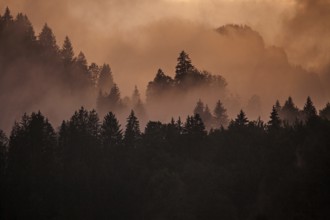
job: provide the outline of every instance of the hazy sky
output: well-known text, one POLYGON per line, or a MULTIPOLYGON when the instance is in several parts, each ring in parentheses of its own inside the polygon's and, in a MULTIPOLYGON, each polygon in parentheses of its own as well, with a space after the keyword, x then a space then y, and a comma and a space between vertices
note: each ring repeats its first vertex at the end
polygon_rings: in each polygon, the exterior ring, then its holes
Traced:
POLYGON ((75 48, 79 48, 85 52, 87 57, 98 62, 109 62, 99 49, 105 45, 98 45, 97 40, 100 39, 104 40, 119 32, 125 32, 130 31, 160 20, 177 18, 212 27, 217 27, 229 23, 246 24, 251 26, 262 34, 266 41, 272 44, 276 41, 276 36, 281 24, 283 15, 288 14, 294 5, 294 1, 290 0, 182 0, 84 0, 58 0, 54 1, 36 0, 1 0, 0 8, 3 12, 5 6, 9 6, 13 13, 21 12, 26 13, 32 22, 38 34, 42 26, 47 22, 52 28, 58 39, 59 43, 62 41, 65 35, 69 35, 74 43, 75 48))

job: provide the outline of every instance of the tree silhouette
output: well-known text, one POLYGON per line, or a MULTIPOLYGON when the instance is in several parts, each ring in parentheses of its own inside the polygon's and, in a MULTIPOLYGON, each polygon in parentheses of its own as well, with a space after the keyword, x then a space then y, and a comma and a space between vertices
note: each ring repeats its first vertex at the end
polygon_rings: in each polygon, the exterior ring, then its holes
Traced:
POLYGON ((268 126, 270 130, 275 130, 280 128, 281 126, 281 121, 279 116, 277 110, 276 106, 273 106, 272 111, 270 117, 270 121, 268 122, 268 126))
POLYGON ((231 129, 232 127, 241 128, 247 126, 247 125, 249 121, 246 116, 245 112, 242 110, 240 110, 240 112, 237 116, 235 120, 231 122, 230 127, 231 129))
POLYGON ((139 126, 139 122, 133 110, 132 110, 127 120, 126 128, 124 136, 124 142, 126 146, 131 147, 135 147, 137 146, 137 142, 140 140, 141 134, 139 126))
POLYGON ((282 120, 285 124, 292 125, 297 121, 298 117, 299 110, 295 105, 291 97, 289 97, 286 101, 281 111, 282 120))
POLYGON ((56 39, 52 31, 48 26, 46 23, 43 27, 41 32, 38 37, 38 42, 44 52, 42 53, 48 57, 55 56, 59 53, 59 49, 56 43, 56 39))
POLYGON ((176 66, 176 71, 175 80, 179 82, 183 80, 189 73, 191 71, 194 69, 193 64, 192 66, 191 61, 188 54, 184 51, 182 51, 179 56, 177 60, 178 62, 176 66))
POLYGON ((74 54, 72 45, 70 39, 66 35, 61 51, 61 55, 65 65, 69 65, 73 63, 74 59, 74 54))
POLYGON ((330 120, 330 103, 327 103, 325 107, 321 110, 320 111, 319 115, 324 119, 330 120))
POLYGON ((205 106, 204 107, 204 103, 200 100, 202 99, 199 99, 194 109, 193 113, 195 114, 199 114, 200 116, 203 115, 205 106))
POLYGON ((312 101, 310 97, 308 96, 305 104, 303 110, 303 116, 305 121, 307 121, 312 118, 315 118, 317 116, 317 112, 315 106, 314 106, 312 101))
POLYGON ((103 90, 101 91, 106 91, 113 87, 114 83, 114 82, 111 69, 109 65, 108 64, 104 64, 101 69, 100 72, 98 82, 99 89, 103 90))
POLYGON ((112 148, 118 146, 122 143, 123 136, 122 131, 120 128, 119 122, 118 121, 114 114, 111 112, 109 112, 104 118, 101 128, 101 139, 103 148, 107 149, 108 148, 112 148))
POLYGON ((222 127, 226 128, 227 127, 229 122, 228 118, 227 111, 224 107, 220 100, 218 100, 215 107, 214 112, 215 119, 215 123, 214 127, 217 128, 222 127))

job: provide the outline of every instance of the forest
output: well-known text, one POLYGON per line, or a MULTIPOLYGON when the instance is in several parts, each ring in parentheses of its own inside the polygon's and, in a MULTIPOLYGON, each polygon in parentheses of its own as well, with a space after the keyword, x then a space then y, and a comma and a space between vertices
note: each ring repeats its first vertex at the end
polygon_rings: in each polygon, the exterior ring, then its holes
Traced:
POLYGON ((0 131, 0 219, 7 219, 197 219, 259 220, 292 219, 325 220, 330 214, 330 102, 318 111, 309 96, 301 110, 296 105, 290 95, 283 104, 275 100, 266 122, 260 119, 250 120, 243 109, 236 113, 236 117, 231 119, 224 103, 227 83, 223 77, 196 68, 185 51, 180 52, 173 78, 158 70, 155 77, 148 85, 146 92, 146 103, 141 100, 139 89, 135 87, 131 98, 122 98, 118 87, 114 81, 110 65, 88 64, 82 51, 75 58, 70 39, 66 36, 62 48, 58 47, 52 29, 46 24, 39 35, 35 35, 33 28, 26 15, 18 14, 14 19, 8 8, 0 18, 0 89, 1 105, 0 126, 6 126, 9 113, 15 110, 18 120, 12 122, 10 132, 0 131), (214 110, 209 107, 200 96, 196 96, 195 108, 190 109, 191 114, 184 118, 174 116, 168 121, 148 119, 155 106, 166 109, 166 103, 171 102, 173 94, 184 100, 186 94, 197 94, 202 91, 206 94, 211 93, 218 94, 214 110), (38 110, 39 103, 52 102, 63 96, 67 99, 54 103, 59 106, 65 105, 80 106, 66 120, 63 116, 61 125, 52 124, 47 115, 38 110), (96 107, 85 105, 84 99, 92 95, 96 107), (125 123, 120 123, 119 117, 125 117, 125 123), (33 112, 21 114, 22 109, 33 112))

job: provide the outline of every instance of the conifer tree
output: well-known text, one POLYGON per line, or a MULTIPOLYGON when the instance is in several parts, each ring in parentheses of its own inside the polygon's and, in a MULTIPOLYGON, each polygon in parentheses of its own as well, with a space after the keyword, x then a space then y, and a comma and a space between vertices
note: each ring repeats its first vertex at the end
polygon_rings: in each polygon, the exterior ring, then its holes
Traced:
POLYGON ((247 125, 249 121, 246 116, 245 112, 242 110, 240 110, 240 112, 237 116, 232 125, 236 127, 243 127, 247 125))
POLYGON ((310 97, 308 96, 305 104, 303 110, 303 114, 304 120, 308 120, 317 116, 317 112, 315 107, 310 97))
POLYGON ((288 97, 288 98, 283 106, 282 110, 281 111, 282 121, 287 124, 290 125, 292 125, 297 121, 298 117, 299 110, 295 105, 291 97, 288 97))
POLYGON ((103 148, 109 148, 113 147, 118 146, 121 144, 123 136, 122 131, 120 128, 119 122, 116 117, 112 112, 109 112, 104 118, 101 128, 101 139, 103 148))
POLYGON ((192 64, 188 54, 184 51, 182 51, 179 56, 177 60, 178 62, 176 67, 176 71, 175 80, 179 82, 183 80, 187 75, 188 73, 194 69, 193 65, 192 64))
POLYGON ((224 107, 220 100, 218 100, 215 107, 214 111, 215 121, 215 128, 224 127, 224 128, 228 126, 229 121, 228 118, 227 111, 224 107))
POLYGON ((201 100, 200 98, 198 101, 199 102, 197 102, 193 112, 195 114, 199 114, 201 117, 204 113, 204 108, 205 108, 204 104, 201 100))
POLYGON ((65 65, 69 65, 73 63, 74 59, 74 53, 72 45, 70 39, 66 35, 61 51, 61 55, 65 65))
POLYGON ((127 117, 126 131, 125 129, 124 139, 125 145, 131 147, 136 147, 137 143, 141 136, 141 134, 139 126, 139 122, 133 110, 132 110, 128 118, 127 117))
POLYGON ((319 114, 321 118, 325 119, 330 120, 330 103, 328 102, 324 108, 320 110, 319 114))
POLYGON ((43 27, 41 32, 38 37, 38 41, 44 52, 44 54, 46 54, 49 56, 53 56, 58 54, 59 50, 59 49, 56 43, 56 39, 52 31, 46 23, 43 27))
POLYGON ((106 91, 113 86, 114 82, 111 69, 109 65, 108 64, 104 64, 100 69, 99 77, 98 82, 98 86, 102 91, 106 91))
POLYGON ((268 123, 268 127, 271 129, 276 130, 274 129, 279 129, 281 125, 281 121, 279 116, 277 110, 276 106, 274 106, 273 105, 272 110, 270 117, 270 121, 268 123))

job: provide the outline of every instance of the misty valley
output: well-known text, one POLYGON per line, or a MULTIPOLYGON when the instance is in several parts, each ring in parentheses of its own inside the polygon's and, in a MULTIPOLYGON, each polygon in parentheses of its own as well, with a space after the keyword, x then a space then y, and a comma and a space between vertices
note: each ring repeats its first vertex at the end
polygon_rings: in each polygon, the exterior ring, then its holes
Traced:
MULTIPOLYGON (((7 7, 0 20, 0 219, 135 219, 152 220, 171 219, 278 220, 324 220, 330 217, 330 100, 326 100, 327 87, 319 76, 303 68, 289 63, 283 49, 275 47, 266 48, 261 35, 248 26, 229 24, 212 31, 213 35, 233 46, 251 47, 258 52, 258 63, 250 60, 246 71, 252 74, 252 80, 246 75, 233 76, 211 72, 196 66, 186 50, 178 51, 174 74, 166 74, 162 68, 156 69, 154 77, 149 79, 144 90, 138 82, 132 89, 131 95, 124 95, 109 64, 88 63, 83 51, 75 55, 70 38, 66 36, 60 48, 52 30, 46 23, 37 36, 26 14, 18 13, 15 18, 7 7), (241 87, 242 97, 233 91, 234 86, 241 87)), ((234 55, 228 52, 228 57, 222 57, 225 63, 235 62, 234 55)), ((244 65, 245 53, 239 53, 244 59, 237 58, 237 66, 244 65)), ((130 85, 136 76, 127 75, 126 80, 130 85)))

